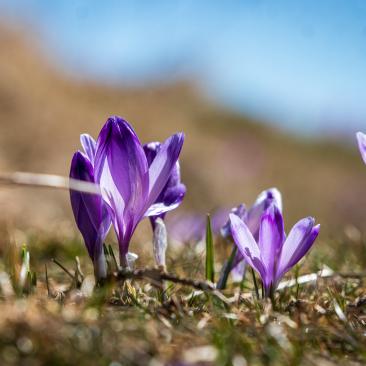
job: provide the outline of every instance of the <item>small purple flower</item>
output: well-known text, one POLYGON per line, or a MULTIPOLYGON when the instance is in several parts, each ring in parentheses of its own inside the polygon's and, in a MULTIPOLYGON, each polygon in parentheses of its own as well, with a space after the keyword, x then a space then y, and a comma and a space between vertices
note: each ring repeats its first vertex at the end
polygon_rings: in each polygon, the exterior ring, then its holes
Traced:
MULTIPOLYGON (((76 191, 70 190, 70 196, 72 208, 77 225, 82 235, 89 255, 93 262, 94 266, 95 275, 98 280, 106 277, 106 265, 103 248, 103 243, 111 225, 111 219, 106 206, 101 197, 95 194, 84 193, 76 191)), ((95 142, 93 138, 85 134, 81 136, 81 143, 84 149, 85 153, 79 151, 74 154, 71 165, 70 173, 70 177, 76 179, 95 183, 93 162, 95 154, 95 142)))
POLYGON ((271 292, 275 290, 280 280, 286 272, 290 270, 294 265, 302 259, 310 249, 319 233, 320 225, 315 226, 315 221, 312 217, 304 218, 294 225, 287 238, 284 231, 284 225, 282 215, 279 209, 275 204, 271 204, 263 214, 260 222, 258 240, 256 240, 247 224, 237 216, 233 214, 230 215, 231 227, 232 235, 235 243, 248 264, 259 274, 262 280, 266 296, 270 296, 271 292))
POLYGON ((166 185, 176 165, 184 140, 184 134, 180 133, 173 135, 162 143, 150 166, 142 145, 133 129, 128 122, 117 116, 109 118, 100 132, 97 142, 94 163, 95 180, 100 186, 102 197, 108 208, 117 236, 119 244, 121 266, 126 267, 127 263, 126 256, 128 252, 130 240, 139 222, 146 216, 158 216, 177 207, 177 202, 159 201, 158 198, 166 185))
MULTIPOLYGON (((185 195, 186 191, 185 185, 181 183, 180 165, 178 159, 163 189, 157 198, 155 203, 161 204, 170 207, 178 207, 182 201, 185 195)), ((158 153, 162 146, 160 142, 151 142, 143 146, 149 168, 151 166, 158 153)), ((154 216, 150 216, 150 221, 154 230, 156 219, 159 218, 164 219, 167 212, 164 212, 159 215, 154 216)))
MULTIPOLYGON (((263 214, 272 203, 282 212, 282 199, 281 194, 277 188, 270 188, 260 193, 251 208, 248 211, 243 203, 232 209, 231 213, 237 216, 246 223, 246 224, 256 241, 258 241, 260 222, 263 214)), ((244 258, 240 251, 237 252, 232 265, 232 274, 234 281, 241 281, 244 275, 246 267, 244 258)), ((231 236, 231 225, 230 218, 221 230, 221 234, 223 237, 227 237, 231 236)))
POLYGON ((203 215, 191 213, 181 213, 177 215, 171 215, 167 220, 167 229, 170 239, 177 243, 183 243, 185 244, 198 242, 203 239, 205 227, 205 218, 203 215))
POLYGON ((358 132, 356 135, 358 143, 358 146, 363 160, 366 165, 366 134, 362 133, 363 132, 358 132))

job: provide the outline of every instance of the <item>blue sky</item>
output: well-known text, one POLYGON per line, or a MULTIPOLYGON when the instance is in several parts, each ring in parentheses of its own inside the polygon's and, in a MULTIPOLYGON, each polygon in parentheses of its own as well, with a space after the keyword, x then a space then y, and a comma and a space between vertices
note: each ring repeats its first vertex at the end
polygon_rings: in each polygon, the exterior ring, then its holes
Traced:
POLYGON ((15 20, 23 28, 30 28, 43 43, 52 60, 64 69, 82 77, 95 78, 104 82, 145 85, 156 82, 164 82, 191 76, 213 98, 228 106, 300 133, 313 133, 324 132, 331 135, 343 132, 349 135, 360 129, 366 130, 366 1, 346 0, 293 0, 203 1, 106 1, 76 0, 72 1, 20 0, 0 0, 0 18, 15 20))

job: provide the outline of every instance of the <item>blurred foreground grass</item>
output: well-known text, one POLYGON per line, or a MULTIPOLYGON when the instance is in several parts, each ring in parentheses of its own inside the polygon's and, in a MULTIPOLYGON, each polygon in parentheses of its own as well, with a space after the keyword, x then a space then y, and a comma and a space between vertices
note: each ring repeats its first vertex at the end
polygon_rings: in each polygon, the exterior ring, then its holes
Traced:
MULTIPOLYGON (((129 280, 123 283, 114 281, 92 292, 92 267, 79 241, 63 242, 58 238, 28 238, 32 246, 30 270, 37 274, 37 285, 31 290, 18 290, 16 295, 8 292, 3 278, 4 272, 12 274, 12 280, 16 279, 20 270, 20 249, 10 239, 2 256, 0 278, 0 365, 7 365, 233 365, 363 365, 366 360, 365 324, 366 318, 365 268, 366 256, 366 241, 359 236, 345 234, 342 240, 328 242, 333 248, 331 255, 323 251, 324 242, 315 243, 315 250, 294 270, 286 277, 293 278, 308 273, 317 272, 326 266, 336 273, 329 278, 319 278, 317 281, 280 290, 276 293, 275 310, 269 301, 256 298, 249 270, 242 285, 230 283, 222 298, 210 292, 204 292, 166 281, 166 291, 162 292, 161 284, 147 280, 129 280), (85 278, 81 287, 77 287, 70 277, 50 260, 55 257, 73 274, 75 269, 75 254, 80 255, 81 268, 85 278), (47 266, 49 293, 46 284, 45 265, 47 266), (346 250, 351 244, 355 250, 346 250)), ((168 271, 184 278, 204 280, 205 253, 203 245, 195 243, 170 248, 168 254, 168 271)), ((230 252, 230 246, 217 236, 214 241, 217 272, 230 252)), ((136 264, 139 269, 153 264, 151 243, 146 243, 136 264)))

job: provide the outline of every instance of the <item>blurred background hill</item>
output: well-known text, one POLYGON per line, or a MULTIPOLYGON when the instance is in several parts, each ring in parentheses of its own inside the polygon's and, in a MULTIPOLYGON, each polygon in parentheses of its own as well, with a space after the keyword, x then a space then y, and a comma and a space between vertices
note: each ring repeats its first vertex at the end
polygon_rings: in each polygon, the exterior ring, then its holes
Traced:
MULTIPOLYGON (((0 33, 0 165, 2 172, 19 170, 67 175, 71 156, 79 146, 79 133, 90 132, 95 138, 107 117, 112 114, 121 115, 132 123, 143 142, 165 138, 172 133, 181 130, 186 132, 186 140, 182 156, 182 166, 183 178, 188 187, 187 197, 181 210, 193 210, 203 213, 222 207, 230 207, 240 202, 250 204, 261 190, 276 185, 283 193, 288 225, 301 216, 312 215, 327 229, 339 230, 349 223, 361 228, 365 225, 364 210, 365 168, 362 163, 355 145, 347 146, 323 139, 303 139, 289 135, 217 105, 201 94, 193 83, 181 82, 146 88, 128 88, 107 86, 96 83, 77 81, 59 72, 45 61, 35 42, 31 38, 2 27, 0 33)), ((21 227, 56 228, 58 220, 70 220, 71 214, 67 193, 43 190, 1 187, 1 217, 21 227)))
MULTIPOLYGON (((282 2, 277 7, 266 1, 254 1, 236 8, 232 4, 207 7, 188 2, 174 7, 162 1, 153 7, 111 1, 106 4, 82 1, 53 3, 41 1, 2 1, 0 6, 0 168, 2 172, 19 170, 67 175, 72 154, 79 146, 79 133, 87 132, 96 137, 108 115, 117 114, 131 122, 143 142, 165 138, 178 130, 187 133, 181 160, 183 178, 189 190, 180 211, 204 213, 243 202, 250 205, 261 190, 275 186, 283 193, 287 227, 300 217, 312 215, 323 225, 323 232, 335 233, 350 225, 366 230, 364 215, 366 170, 358 153, 354 136, 356 130, 366 128, 363 98, 365 94, 363 44, 365 7, 358 1, 318 4, 314 2, 282 2)), ((17 227, 30 229, 59 230, 62 221, 73 229, 67 192, 0 187, 0 219, 17 227)))

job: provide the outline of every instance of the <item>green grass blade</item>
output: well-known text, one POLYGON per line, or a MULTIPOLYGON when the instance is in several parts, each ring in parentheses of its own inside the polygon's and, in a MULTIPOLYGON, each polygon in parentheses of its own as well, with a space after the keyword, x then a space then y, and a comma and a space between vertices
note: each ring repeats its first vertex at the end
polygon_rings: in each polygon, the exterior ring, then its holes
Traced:
POLYGON ((206 280, 208 280, 214 283, 214 257, 213 238, 212 233, 210 216, 208 215, 207 214, 206 235, 206 280))

